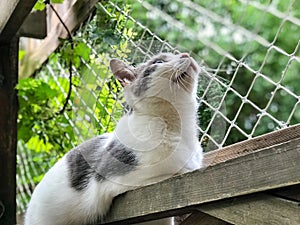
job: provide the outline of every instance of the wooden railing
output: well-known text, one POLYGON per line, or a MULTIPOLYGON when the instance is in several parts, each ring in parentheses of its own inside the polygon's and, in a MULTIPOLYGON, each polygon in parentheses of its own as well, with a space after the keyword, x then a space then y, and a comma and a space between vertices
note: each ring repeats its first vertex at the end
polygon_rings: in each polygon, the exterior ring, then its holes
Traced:
POLYGON ((103 224, 127 224, 185 214, 192 214, 181 224, 185 225, 190 224, 246 224, 273 224, 300 224, 300 165, 300 125, 297 125, 230 146, 222 149, 207 153, 205 157, 206 168, 171 178, 162 182, 140 188, 126 193, 116 198, 111 210, 103 224))

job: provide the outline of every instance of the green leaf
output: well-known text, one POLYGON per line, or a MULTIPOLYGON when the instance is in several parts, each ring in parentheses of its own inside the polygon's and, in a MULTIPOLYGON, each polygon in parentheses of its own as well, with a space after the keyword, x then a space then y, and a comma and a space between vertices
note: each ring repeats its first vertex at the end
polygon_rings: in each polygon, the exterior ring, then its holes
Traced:
POLYGON ((75 55, 82 57, 86 62, 87 60, 88 62, 91 49, 84 43, 82 42, 78 44, 75 47, 74 51, 75 55))
POLYGON ((24 50, 19 50, 19 53, 18 56, 20 62, 24 57, 26 53, 26 51, 24 50))
POLYGON ((33 134, 32 130, 32 126, 26 125, 20 126, 19 124, 18 131, 18 140, 24 140, 22 141, 26 142, 30 139, 33 134))
POLYGON ((35 10, 41 11, 45 9, 46 6, 43 0, 38 0, 35 4, 33 8, 35 10))
POLYGON ((49 84, 39 79, 27 78, 25 79, 21 79, 16 87, 19 91, 19 96, 33 100, 35 102, 39 102, 39 101, 51 99, 57 95, 57 91, 51 88, 49 84))
POLYGON ((39 136, 35 135, 31 137, 27 143, 28 148, 33 150, 37 152, 49 152, 53 147, 53 145, 51 143, 47 142, 45 143, 42 139, 41 140, 39 136))
POLYGON ((51 3, 63 3, 65 1, 63 0, 51 0, 51 3))

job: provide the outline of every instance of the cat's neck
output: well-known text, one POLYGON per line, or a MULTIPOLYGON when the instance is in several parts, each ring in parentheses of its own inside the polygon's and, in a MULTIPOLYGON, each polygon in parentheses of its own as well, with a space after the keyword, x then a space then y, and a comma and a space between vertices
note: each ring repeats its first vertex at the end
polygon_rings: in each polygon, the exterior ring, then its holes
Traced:
POLYGON ((145 111, 145 107, 143 111, 133 110, 122 118, 118 125, 120 127, 125 128, 126 132, 133 133, 133 136, 137 137, 142 137, 142 139, 147 137, 158 138, 162 139, 162 135, 167 135, 165 138, 173 136, 181 137, 184 136, 188 137, 192 139, 197 136, 196 126, 197 120, 196 110, 197 106, 196 102, 187 102, 180 105, 175 106, 169 103, 165 103, 162 105, 156 105, 144 106, 149 108, 145 111))
POLYGON ((136 118, 139 123, 143 122, 146 123, 154 118, 164 121, 165 125, 166 123, 170 129, 178 129, 178 127, 186 125, 189 126, 196 123, 196 117, 198 105, 196 100, 193 95, 183 94, 175 96, 176 93, 172 95, 167 95, 167 94, 159 96, 151 96, 135 102, 132 110, 130 116, 134 118, 130 121, 134 123, 136 118))

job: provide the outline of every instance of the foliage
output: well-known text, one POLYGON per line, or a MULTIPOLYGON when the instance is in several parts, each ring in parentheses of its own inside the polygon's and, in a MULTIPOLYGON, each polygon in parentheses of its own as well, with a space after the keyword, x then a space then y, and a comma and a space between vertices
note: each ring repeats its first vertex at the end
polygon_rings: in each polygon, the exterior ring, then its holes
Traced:
POLYGON ((41 11, 45 9, 46 5, 46 3, 47 1, 51 3, 62 3, 65 1, 63 0, 49 0, 51 1, 47 0, 38 0, 34 6, 34 8, 32 9, 41 11))
MULTIPOLYGON (((71 41, 63 39, 60 49, 53 53, 49 58, 46 66, 33 77, 20 80, 17 87, 19 94, 18 137, 18 147, 19 155, 25 155, 39 165, 35 172, 28 171, 30 175, 24 179, 17 181, 31 188, 42 179, 44 173, 61 157, 74 146, 78 145, 81 141, 96 135, 112 131, 115 126, 115 121, 123 114, 123 108, 120 102, 122 98, 121 85, 112 79, 112 75, 108 70, 108 63, 109 59, 108 48, 125 58, 129 51, 126 37, 133 37, 132 27, 124 23, 125 18, 119 13, 112 13, 112 7, 105 3, 107 10, 111 11, 110 17, 98 7, 95 17, 82 29, 78 31, 71 41), (69 75, 68 66, 72 63, 72 90, 68 105, 65 111, 61 112, 69 89, 69 75), (104 20, 106 25, 99 26, 104 20), (112 22, 116 29, 111 28, 112 22)), ((29 198, 19 199, 19 205, 26 204, 29 198)), ((24 55, 24 51, 20 51, 20 58, 24 55)), ((18 175, 22 169, 18 167, 18 175)))
MULTIPOLYGON (((77 139, 69 119, 75 116, 73 110, 70 106, 63 114, 57 114, 64 103, 69 85, 69 78, 59 75, 62 71, 61 65, 66 69, 62 70, 68 75, 67 67, 71 61, 74 70, 81 76, 72 78, 73 90, 70 100, 75 105, 77 116, 85 117, 88 112, 86 106, 94 110, 96 117, 90 115, 88 121, 82 121, 79 123, 91 123, 96 127, 92 133, 102 133, 113 130, 114 124, 111 115, 113 111, 116 118, 120 117, 122 113, 122 107, 116 100, 121 97, 120 91, 122 87, 117 82, 101 75, 107 75, 107 66, 108 62, 105 46, 111 45, 123 55, 127 53, 125 35, 132 37, 133 33, 127 32, 132 28, 126 27, 120 14, 116 13, 109 16, 98 8, 97 15, 87 26, 85 33, 79 33, 73 38, 72 43, 68 40, 64 40, 61 48, 50 56, 47 67, 42 70, 36 78, 21 79, 18 85, 20 107, 19 112, 18 127, 19 125, 18 139, 23 141, 33 151, 50 153, 54 151, 56 155, 60 156, 71 148, 72 146, 77 144, 77 139), (80 90, 82 85, 94 91, 100 88, 99 95, 95 96, 91 99, 91 94, 80 90), (98 55, 91 53, 91 43, 97 46, 98 55), (110 22, 114 22, 117 29, 112 30, 110 22), (104 20, 106 26, 97 26, 104 20), (116 30, 122 31, 122 36, 116 34, 116 30), (82 102, 87 105, 82 108, 82 102), (58 77, 54 78, 53 74, 57 74, 58 77), (100 75, 99 77, 95 76, 95 73, 100 75), (80 95, 75 95, 76 91, 80 95), (51 71, 47 69, 51 67, 51 71)), ((84 124, 76 124, 80 131, 79 132, 83 137, 90 131, 83 128, 84 124)), ((113 10, 107 6, 107 10, 113 10)))

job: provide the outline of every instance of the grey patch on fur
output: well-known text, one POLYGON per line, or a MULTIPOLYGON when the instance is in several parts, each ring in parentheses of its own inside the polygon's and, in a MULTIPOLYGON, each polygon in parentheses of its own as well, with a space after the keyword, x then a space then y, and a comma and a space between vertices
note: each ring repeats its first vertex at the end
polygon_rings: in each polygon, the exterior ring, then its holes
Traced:
POLYGON ((143 75, 143 77, 146 77, 150 75, 156 70, 157 66, 155 64, 154 66, 148 67, 148 68, 144 70, 143 75))
POLYGON ((85 158, 82 153, 84 152, 84 155, 95 152, 100 151, 97 149, 104 145, 107 139, 106 137, 102 135, 103 136, 96 137, 85 142, 75 148, 68 153, 66 157, 68 164, 71 187, 77 190, 78 191, 80 191, 87 187, 88 184, 91 177, 95 176, 95 172, 85 158))
POLYGON ((135 85, 133 89, 133 93, 137 96, 140 96, 144 93, 149 89, 152 78, 151 76, 147 76, 147 77, 140 78, 135 85))
POLYGON ((105 150, 106 150, 109 155, 111 161, 105 167, 101 167, 97 169, 98 173, 108 177, 124 175, 130 172, 131 171, 133 171, 138 164, 136 157, 132 150, 128 148, 127 147, 116 140, 114 140, 109 144, 105 150))
POLYGON ((108 140, 106 135, 102 135, 91 139, 83 143, 69 152, 67 155, 67 159, 69 170, 69 175, 70 183, 71 187, 78 191, 84 190, 88 185, 91 179, 95 179, 96 181, 100 182, 110 177, 124 175, 135 169, 138 164, 135 154, 128 148, 116 140, 112 141, 105 149, 104 146, 108 140))
POLYGON ((138 74, 138 77, 133 87, 132 88, 134 95, 139 96, 140 96, 144 93, 149 89, 152 78, 150 75, 157 69, 157 65, 151 65, 153 64, 147 65, 148 64, 143 64, 136 69, 136 73, 138 74))

